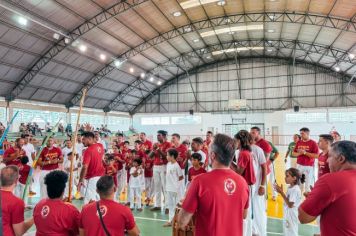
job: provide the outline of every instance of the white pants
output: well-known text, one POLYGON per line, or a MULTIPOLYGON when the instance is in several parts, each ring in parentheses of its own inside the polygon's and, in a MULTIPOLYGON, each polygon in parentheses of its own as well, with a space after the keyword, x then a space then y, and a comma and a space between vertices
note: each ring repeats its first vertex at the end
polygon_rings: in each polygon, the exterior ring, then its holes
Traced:
POLYGON ((40 199, 44 199, 48 197, 47 192, 47 188, 44 182, 45 176, 49 173, 53 171, 54 170, 41 170, 40 175, 40 199))
POLYGON ((85 197, 84 198, 84 204, 86 204, 91 200, 95 200, 93 201, 99 200, 99 196, 97 192, 96 191, 96 184, 100 177, 101 176, 99 176, 88 179, 85 179, 84 182, 84 186, 81 187, 81 196, 85 197))
POLYGON ((153 168, 154 187, 155 203, 155 207, 161 207, 161 198, 162 192, 165 198, 166 175, 166 165, 162 165, 160 166, 154 165, 153 168))
POLYGON ((274 169, 272 165, 273 165, 273 163, 270 165, 271 171, 267 176, 267 182, 269 182, 271 186, 272 192, 273 192, 272 195, 273 197, 277 197, 277 192, 274 188, 275 180, 275 176, 274 169))
POLYGON ((243 236, 252 236, 252 221, 254 216, 253 215, 253 210, 254 206, 252 200, 253 196, 255 193, 255 187, 254 185, 250 185, 249 188, 250 192, 249 193, 249 207, 247 211, 247 215, 246 219, 243 220, 243 236))
POLYGON ((184 198, 185 190, 185 169, 182 169, 183 175, 183 179, 179 181, 178 190, 177 196, 178 200, 179 201, 184 198))
POLYGON ((123 190, 126 184, 127 175, 126 174, 124 170, 124 168, 120 170, 119 169, 117 176, 117 182, 118 184, 116 193, 115 197, 115 201, 119 201, 121 193, 123 190))
MULTIPOLYGON (((77 187, 75 183, 75 174, 73 171, 72 184, 72 188, 71 197, 75 197, 74 196, 77 191, 77 187)), ((69 193, 69 182, 70 174, 69 172, 65 172, 68 174, 68 180, 66 184, 65 192, 64 193, 64 197, 68 197, 69 193)))
POLYGON ((296 207, 294 208, 288 208, 288 211, 284 210, 283 225, 283 235, 286 236, 298 236, 298 221, 299 223, 298 216, 298 211, 296 207))
POLYGON ((153 190, 154 188, 153 177, 145 177, 145 184, 146 198, 152 199, 153 197, 153 190))
MULTIPOLYGON (((15 193, 14 193, 17 197, 22 199, 25 187, 25 185, 19 182, 18 182, 15 188, 15 193)), ((27 205, 28 195, 29 194, 26 194, 26 197, 24 203, 25 201, 25 205, 27 205)), ((27 192, 28 192, 29 189, 27 189, 27 192)))
POLYGON ((267 221, 266 204, 265 195, 260 196, 259 194, 258 196, 258 190, 256 190, 254 195, 252 196, 253 212, 252 231, 254 235, 262 236, 266 236, 267 234, 267 221))
POLYGON ((129 198, 130 204, 130 208, 133 209, 134 207, 135 199, 136 197, 136 203, 137 201, 136 205, 138 209, 142 208, 141 201, 141 187, 130 187, 130 194, 129 198))
POLYGON ((300 174, 304 174, 306 179, 305 180, 305 186, 304 190, 305 192, 309 192, 311 191, 310 186, 314 186, 315 179, 314 176, 314 170, 313 166, 305 166, 297 164, 297 169, 302 173, 300 174))
POLYGON ((177 192, 166 191, 167 201, 167 207, 169 210, 169 222, 172 222, 175 214, 175 209, 178 201, 177 194, 178 196, 177 192))

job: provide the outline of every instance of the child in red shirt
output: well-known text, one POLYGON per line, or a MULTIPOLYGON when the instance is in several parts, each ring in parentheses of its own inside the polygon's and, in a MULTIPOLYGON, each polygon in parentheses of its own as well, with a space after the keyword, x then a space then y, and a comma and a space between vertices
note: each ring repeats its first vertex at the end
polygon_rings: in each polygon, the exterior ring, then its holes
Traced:
MULTIPOLYGON (((28 164, 29 160, 27 156, 23 156, 20 161, 22 162, 18 165, 19 171, 19 175, 20 175, 17 186, 16 185, 15 194, 16 196, 22 199, 26 183, 28 177, 30 172, 31 168, 28 164)), ((25 200, 25 204, 27 204, 27 197, 25 200)))
POLYGON ((105 174, 109 176, 112 176, 114 181, 114 182, 116 189, 118 185, 117 178, 117 163, 115 161, 114 155, 110 154, 106 153, 108 154, 105 154, 105 174))
POLYGON ((193 153, 191 156, 192 166, 188 171, 188 179, 189 183, 198 175, 205 173, 206 173, 206 170, 202 167, 203 163, 201 163, 202 158, 201 154, 197 153, 193 153))

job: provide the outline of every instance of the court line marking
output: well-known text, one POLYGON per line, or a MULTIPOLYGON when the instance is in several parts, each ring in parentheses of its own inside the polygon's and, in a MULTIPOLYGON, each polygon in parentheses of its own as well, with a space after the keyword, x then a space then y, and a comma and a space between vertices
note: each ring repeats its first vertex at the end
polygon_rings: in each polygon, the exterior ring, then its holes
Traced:
POLYGON ((133 218, 138 219, 145 220, 156 221, 167 222, 168 220, 157 219, 153 218, 139 217, 136 216, 133 218))

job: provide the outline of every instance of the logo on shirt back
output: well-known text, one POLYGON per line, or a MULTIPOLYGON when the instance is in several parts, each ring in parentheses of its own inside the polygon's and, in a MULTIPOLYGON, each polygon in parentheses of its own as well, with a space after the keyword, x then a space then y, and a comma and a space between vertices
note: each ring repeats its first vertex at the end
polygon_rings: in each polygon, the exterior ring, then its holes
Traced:
POLYGON ((224 183, 224 190, 228 195, 232 195, 235 191, 236 189, 236 185, 235 181, 229 178, 225 180, 224 183))
MULTIPOLYGON (((106 214, 107 212, 107 207, 105 205, 101 205, 103 206, 99 206, 101 207, 99 208, 102 215, 103 218, 106 214)), ((96 215, 99 217, 98 211, 97 213, 96 211, 96 215)))
POLYGON ((45 218, 49 215, 50 211, 50 210, 49 206, 45 205, 45 207, 44 205, 41 211, 41 215, 44 219, 45 218))

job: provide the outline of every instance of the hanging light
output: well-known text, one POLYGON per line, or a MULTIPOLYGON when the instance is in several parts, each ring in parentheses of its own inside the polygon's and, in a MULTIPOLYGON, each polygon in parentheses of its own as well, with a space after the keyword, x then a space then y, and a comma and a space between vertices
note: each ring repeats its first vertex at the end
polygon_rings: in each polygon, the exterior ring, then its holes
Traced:
POLYGON ((134 72, 134 68, 131 67, 129 70, 131 74, 132 73, 134 72))
POLYGON ((18 23, 21 25, 26 26, 28 22, 28 21, 25 17, 19 16, 18 19, 18 23))
POLYGON ((151 82, 155 81, 154 80, 153 76, 152 78, 151 76, 149 80, 151 81, 149 82, 151 82))
POLYGON ((104 54, 100 54, 100 59, 103 61, 107 60, 106 59, 106 55, 104 54))
POLYGON ((83 44, 79 46, 79 49, 81 52, 85 52, 87 50, 87 46, 83 44))
POLYGON ((143 79, 145 77, 145 73, 142 72, 140 75, 141 78, 143 79))
POLYGON ((157 84, 160 85, 163 83, 160 81, 158 81, 157 84))

